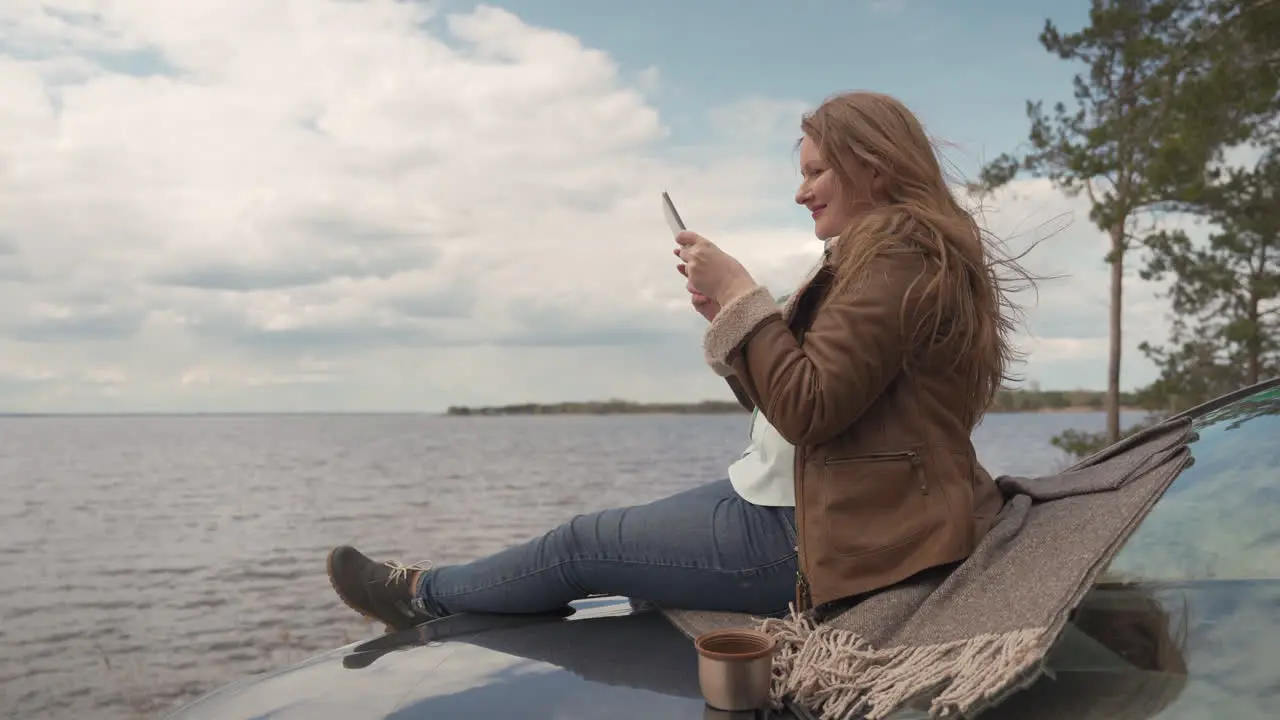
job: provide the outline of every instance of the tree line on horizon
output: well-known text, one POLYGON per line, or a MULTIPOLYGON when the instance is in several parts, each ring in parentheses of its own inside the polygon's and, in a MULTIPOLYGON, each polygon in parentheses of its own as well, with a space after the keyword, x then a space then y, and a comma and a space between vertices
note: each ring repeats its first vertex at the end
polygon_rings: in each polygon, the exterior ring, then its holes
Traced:
POLYGON ((1110 272, 1109 349, 1104 398, 1106 429, 1098 434, 1071 429, 1051 442, 1076 457, 1087 455, 1166 416, 1225 393, 1280 374, 1280 0, 1091 0, 1087 25, 1066 33, 1049 18, 1038 38, 1045 50, 1081 67, 1070 90, 1073 98, 1046 109, 1042 99, 1028 100, 1026 110, 1030 125, 1026 144, 984 166, 971 190, 987 194, 1022 176, 1047 178, 1061 191, 1090 200, 1090 220, 1111 239, 1105 260, 1110 272), (1141 343, 1136 348, 1158 368, 1158 379, 1127 397, 1121 391, 1123 283, 1130 267, 1143 279, 1169 281, 1170 333, 1164 344, 1141 343), (1148 412, 1148 419, 1127 429, 1120 426, 1120 409, 1135 403, 1148 412), (1208 238, 1201 241, 1171 227, 1171 219, 1206 227, 1208 238))
MULTIPOLYGON (((725 400, 707 400, 681 403, 669 402, 641 402, 619 399, 594 401, 570 401, 554 403, 520 403, 491 406, 449 406, 444 414, 452 416, 656 414, 714 414, 747 412, 738 402, 725 400)), ((1029 388, 1002 388, 987 412, 998 413, 1071 411, 1101 411, 1105 405, 1104 391, 1079 389, 1071 390, 1043 390, 1033 382, 1029 388)), ((1139 397, 1132 393, 1122 393, 1120 397, 1122 407, 1138 407, 1139 397)))

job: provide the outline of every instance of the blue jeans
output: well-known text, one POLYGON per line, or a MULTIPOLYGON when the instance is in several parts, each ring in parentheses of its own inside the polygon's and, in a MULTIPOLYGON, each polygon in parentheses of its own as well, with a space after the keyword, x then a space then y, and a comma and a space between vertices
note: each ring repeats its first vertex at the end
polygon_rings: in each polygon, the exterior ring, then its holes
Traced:
POLYGON ((416 597, 434 614, 480 613, 521 614, 555 612, 573 600, 602 595, 617 595, 666 607, 771 614, 785 612, 794 595, 797 568, 794 509, 753 505, 740 497, 726 478, 648 504, 581 515, 540 537, 470 563, 433 569, 421 574, 416 597))

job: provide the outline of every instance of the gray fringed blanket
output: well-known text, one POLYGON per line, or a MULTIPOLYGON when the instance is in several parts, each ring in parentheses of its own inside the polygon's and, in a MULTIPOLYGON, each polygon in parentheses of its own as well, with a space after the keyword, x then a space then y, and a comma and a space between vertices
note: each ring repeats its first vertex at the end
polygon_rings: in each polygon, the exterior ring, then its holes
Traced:
POLYGON ((756 626, 777 637, 781 647, 775 659, 773 694, 775 705, 789 699, 824 719, 883 718, 912 701, 929 700, 930 717, 972 716, 1033 683, 1044 672, 1046 656, 1062 631, 1071 612, 1179 472, 1192 462, 1187 444, 1193 438, 1189 420, 1181 419, 1149 428, 1059 474, 1040 478, 999 477, 997 482, 1007 500, 994 525, 970 557, 958 566, 930 571, 869 596, 850 607, 813 611, 783 619, 760 619, 738 614, 665 609, 666 616, 690 638, 716 628, 756 626))

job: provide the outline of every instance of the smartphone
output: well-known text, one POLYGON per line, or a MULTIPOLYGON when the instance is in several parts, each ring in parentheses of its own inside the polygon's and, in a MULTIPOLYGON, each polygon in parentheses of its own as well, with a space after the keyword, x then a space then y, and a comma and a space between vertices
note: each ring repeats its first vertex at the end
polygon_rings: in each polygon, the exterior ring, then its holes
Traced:
POLYGON ((666 221, 674 236, 687 229, 667 192, 663 191, 662 195, 663 203, 663 208, 666 221))

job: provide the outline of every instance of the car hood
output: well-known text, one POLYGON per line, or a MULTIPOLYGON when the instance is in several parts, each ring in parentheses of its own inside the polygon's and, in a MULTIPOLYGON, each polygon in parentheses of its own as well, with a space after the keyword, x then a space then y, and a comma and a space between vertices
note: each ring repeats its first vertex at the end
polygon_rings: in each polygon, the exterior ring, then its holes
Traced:
MULTIPOLYGON (((634 609, 629 602, 617 598, 575 603, 573 614, 566 617, 454 616, 330 651, 283 670, 225 686, 169 716, 177 720, 248 720, 254 718, 328 720, 479 718, 516 718, 570 720, 597 718, 751 718, 750 714, 718 712, 704 705, 698 685, 697 658, 692 642, 657 612, 634 609)), ((893 719, 923 717, 918 713, 895 715, 893 719)), ((787 712, 774 717, 796 717, 787 712)))
MULTIPOLYGON (((474 718, 584 720, 588 718, 726 720, 753 717, 750 713, 726 713, 706 707, 699 692, 696 655, 691 641, 657 612, 635 609, 626 600, 612 599, 575 603, 575 612, 567 617, 455 616, 329 651, 287 669, 225 686, 169 716, 175 720, 257 720, 262 719, 353 720, 474 718)), ((1028 718, 1146 718, 1161 715, 1118 709, 1115 701, 1167 682, 1159 673, 1141 673, 1097 642, 1069 625, 1049 659, 1050 675, 982 715, 983 720, 1024 720, 1028 718)), ((895 712, 890 720, 922 720, 928 714, 918 705, 895 712)), ((806 712, 790 709, 772 718, 810 718, 806 712)))

